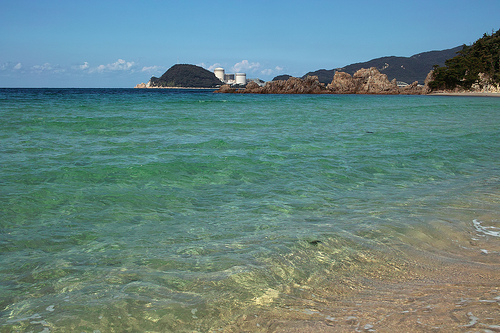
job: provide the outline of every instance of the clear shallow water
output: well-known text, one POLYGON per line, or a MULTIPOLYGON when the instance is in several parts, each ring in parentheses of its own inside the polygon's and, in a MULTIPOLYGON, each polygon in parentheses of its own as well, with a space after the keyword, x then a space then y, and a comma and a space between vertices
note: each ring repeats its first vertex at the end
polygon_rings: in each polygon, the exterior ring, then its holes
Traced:
POLYGON ((252 313, 306 309, 312 301, 327 303, 373 287, 376 283, 431 278, 433 257, 469 264, 495 265, 499 258, 500 98, 405 96, 225 95, 202 91, 100 89, 0 89, 0 324, 2 329, 28 331, 173 331, 194 330, 207 331, 223 328, 252 313))

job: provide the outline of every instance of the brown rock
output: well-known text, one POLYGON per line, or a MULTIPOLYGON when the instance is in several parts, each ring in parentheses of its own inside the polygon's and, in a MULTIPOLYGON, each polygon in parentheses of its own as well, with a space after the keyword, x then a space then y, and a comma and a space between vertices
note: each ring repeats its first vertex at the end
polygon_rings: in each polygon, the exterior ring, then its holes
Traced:
POLYGON ((224 85, 223 85, 215 92, 220 93, 234 93, 238 91, 230 86, 231 85, 226 84, 224 85))
POLYGON ((417 81, 406 87, 398 88, 396 79, 389 81, 386 74, 382 74, 374 67, 367 69, 360 69, 352 76, 344 72, 336 72, 332 81, 333 82, 326 87, 333 93, 340 94, 420 94, 428 92, 428 87, 423 87, 418 85, 417 81))
POLYGON ((360 69, 353 75, 353 79, 357 81, 358 87, 357 93, 366 94, 398 94, 399 92, 396 82, 390 82, 386 74, 382 74, 374 67, 367 69, 360 69))
POLYGON ((336 72, 332 81, 327 87, 320 83, 317 76, 309 76, 304 79, 291 77, 287 80, 280 80, 267 82, 265 86, 261 88, 256 82, 249 82, 244 90, 237 90, 227 85, 222 86, 217 92, 224 93, 231 93, 235 92, 246 93, 275 94, 322 94, 326 93, 341 94, 425 94, 429 92, 428 83, 432 77, 432 72, 428 74, 425 87, 419 86, 417 81, 403 88, 398 88, 396 79, 389 81, 387 75, 381 73, 374 67, 358 70, 353 76, 344 72, 336 72))
MULTIPOLYGON (((267 82, 265 86, 261 88, 256 82, 249 82, 246 87, 241 93, 249 93, 272 94, 316 94, 327 93, 325 86, 320 82, 316 76, 308 76, 307 78, 303 79, 292 77, 287 80, 280 80, 267 82)), ((222 88, 217 92, 226 92, 222 88)))
POLYGON ((245 92, 250 93, 260 93, 261 88, 256 82, 252 81, 251 81, 246 85, 245 92))
POLYGON ((334 75, 332 82, 326 87, 333 93, 340 94, 354 94, 358 91, 357 83, 350 74, 343 72, 337 71, 334 75))

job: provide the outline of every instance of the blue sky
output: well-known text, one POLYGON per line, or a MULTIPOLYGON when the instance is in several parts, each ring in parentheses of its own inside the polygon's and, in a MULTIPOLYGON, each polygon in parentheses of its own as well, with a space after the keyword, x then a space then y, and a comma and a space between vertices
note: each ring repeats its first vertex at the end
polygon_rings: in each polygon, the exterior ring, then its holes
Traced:
POLYGON ((301 76, 309 71, 335 68, 384 56, 408 56, 425 51, 445 49, 474 42, 484 34, 500 29, 500 0, 482 0, 358 1, 295 0, 281 1, 264 0, 242 1, 149 0, 145 1, 91 0, 0 0, 0 87, 132 87, 139 82, 147 82, 152 75, 159 76, 176 63, 196 64, 211 70, 218 65, 230 72, 246 72, 249 78, 258 77, 267 81, 280 74, 301 76))

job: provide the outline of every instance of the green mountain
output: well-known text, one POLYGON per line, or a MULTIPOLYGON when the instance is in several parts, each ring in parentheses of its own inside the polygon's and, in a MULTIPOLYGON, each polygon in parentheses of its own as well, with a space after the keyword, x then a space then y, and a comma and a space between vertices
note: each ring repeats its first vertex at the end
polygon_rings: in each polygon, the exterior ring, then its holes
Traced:
POLYGON ((166 71, 160 78, 152 77, 149 84, 153 87, 176 87, 199 88, 214 88, 221 85, 222 83, 213 73, 199 66, 187 64, 176 64, 166 71))
POLYGON ((417 80, 422 85, 428 73, 433 69, 434 65, 444 65, 446 60, 455 56, 462 48, 462 46, 439 51, 431 51, 417 54, 410 57, 406 57, 390 56, 373 59, 366 62, 352 64, 344 67, 330 70, 322 69, 312 72, 307 73, 302 77, 304 78, 310 75, 318 76, 319 81, 326 84, 330 84, 336 71, 346 72, 352 75, 361 68, 367 68, 376 67, 382 74, 386 74, 389 80, 396 79, 410 84, 417 80))
POLYGON ((464 46, 458 55, 445 61, 444 66, 435 68, 433 81, 429 83, 429 87, 433 90, 442 89, 454 89, 458 87, 465 89, 470 89, 472 85, 477 82, 484 84, 500 84, 500 30, 490 35, 485 34, 471 46, 464 46))

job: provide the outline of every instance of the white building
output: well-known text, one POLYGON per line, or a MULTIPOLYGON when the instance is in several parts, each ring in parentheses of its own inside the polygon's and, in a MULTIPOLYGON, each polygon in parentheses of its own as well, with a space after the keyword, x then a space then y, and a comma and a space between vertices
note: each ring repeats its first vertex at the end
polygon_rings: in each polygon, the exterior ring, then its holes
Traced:
POLYGON ((219 67, 214 69, 214 73, 216 77, 224 83, 226 84, 235 85, 235 84, 240 85, 246 85, 247 80, 246 79, 246 73, 226 74, 224 69, 219 67))
POLYGON ((224 69, 219 67, 214 69, 214 73, 217 78, 223 82, 224 82, 224 77, 225 73, 224 69))

